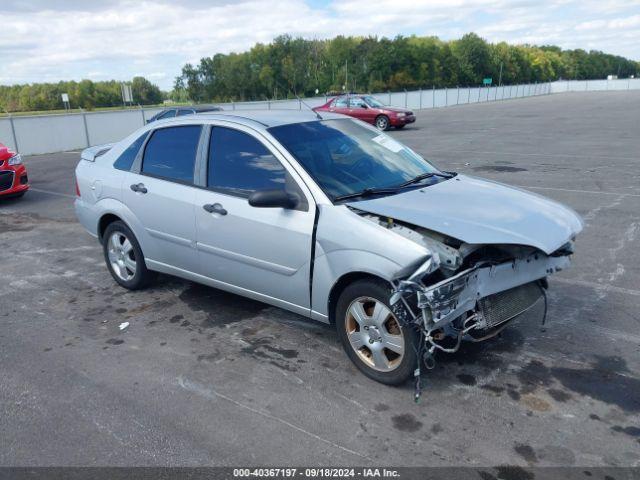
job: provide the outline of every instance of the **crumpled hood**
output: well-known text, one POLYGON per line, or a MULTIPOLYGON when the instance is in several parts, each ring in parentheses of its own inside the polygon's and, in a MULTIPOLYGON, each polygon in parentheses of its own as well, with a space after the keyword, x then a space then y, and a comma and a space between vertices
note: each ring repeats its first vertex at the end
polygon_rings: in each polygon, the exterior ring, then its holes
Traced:
POLYGON ((583 229, 582 219, 573 210, 547 198, 516 188, 491 181, 460 175, 425 188, 410 190, 400 194, 369 200, 347 203, 351 207, 432 230, 470 244, 515 244, 533 246, 550 255, 583 229))

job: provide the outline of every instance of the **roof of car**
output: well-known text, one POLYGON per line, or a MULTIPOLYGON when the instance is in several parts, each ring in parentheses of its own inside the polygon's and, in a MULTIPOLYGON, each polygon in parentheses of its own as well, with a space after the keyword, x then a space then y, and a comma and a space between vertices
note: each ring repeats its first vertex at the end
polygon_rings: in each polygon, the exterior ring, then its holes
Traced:
POLYGON ((179 107, 179 109, 192 109, 196 111, 196 112, 217 111, 221 111, 222 109, 221 107, 213 105, 196 105, 198 106, 179 107))
MULTIPOLYGON (((300 123, 321 120, 315 112, 311 110, 242 110, 230 111, 226 110, 224 111, 199 113, 197 118, 222 119, 236 121, 245 121, 256 122, 265 127, 271 127, 289 124, 300 123)), ((334 119, 346 118, 345 116, 326 112, 319 112, 321 119, 325 120, 334 119)), ((179 117, 183 119, 188 117, 179 117)))

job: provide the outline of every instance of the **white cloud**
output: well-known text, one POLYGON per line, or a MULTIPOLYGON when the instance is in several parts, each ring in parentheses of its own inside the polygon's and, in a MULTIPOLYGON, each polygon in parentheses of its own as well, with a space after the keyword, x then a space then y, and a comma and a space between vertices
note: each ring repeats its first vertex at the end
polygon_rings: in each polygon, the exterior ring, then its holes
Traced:
POLYGON ((9 1, 0 5, 3 27, 0 31, 0 84, 87 78, 100 79, 130 79, 135 73, 144 75, 168 89, 186 61, 196 62, 204 56, 245 50, 257 42, 269 42, 277 35, 286 33, 307 38, 328 38, 338 34, 355 35, 437 35, 445 39, 455 38, 466 32, 475 31, 489 40, 522 43, 557 44, 565 48, 599 49, 640 60, 640 0, 562 0, 558 1, 506 0, 334 0, 323 6, 312 6, 303 0, 261 1, 223 1, 190 0, 175 2, 168 0, 109 0, 101 3, 70 0, 31 0, 27 2, 9 1))

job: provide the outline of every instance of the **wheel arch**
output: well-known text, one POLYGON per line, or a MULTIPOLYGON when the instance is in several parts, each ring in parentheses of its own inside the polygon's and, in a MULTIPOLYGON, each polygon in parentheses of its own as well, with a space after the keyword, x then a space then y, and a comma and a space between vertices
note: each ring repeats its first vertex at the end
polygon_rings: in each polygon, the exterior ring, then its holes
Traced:
POLYGON ((97 232, 100 243, 102 243, 104 234, 108 226, 116 221, 120 221, 124 223, 124 224, 128 226, 126 222, 119 216, 113 213, 108 212, 102 215, 98 222, 98 227, 97 232))
POLYGON ((335 325, 335 312, 338 300, 343 291, 354 282, 362 280, 372 280, 387 284, 391 287, 391 283, 383 277, 364 271, 353 271, 345 274, 338 278, 331 288, 327 302, 329 324, 335 325))
POLYGON ((387 122, 387 128, 391 126, 391 120, 390 116, 384 113, 381 113, 377 115, 374 120, 374 124, 377 128, 377 125, 378 119, 382 117, 386 118, 387 122))

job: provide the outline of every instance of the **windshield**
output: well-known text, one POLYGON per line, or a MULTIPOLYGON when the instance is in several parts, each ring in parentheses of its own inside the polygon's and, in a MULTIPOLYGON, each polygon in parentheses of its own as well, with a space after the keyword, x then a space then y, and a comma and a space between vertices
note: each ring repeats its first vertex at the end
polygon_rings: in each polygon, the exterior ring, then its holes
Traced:
POLYGON ((370 107, 377 108, 383 108, 386 106, 385 105, 374 97, 370 96, 367 96, 363 97, 365 101, 370 107))
MULTIPOLYGON (((439 172, 436 168, 414 152, 385 134, 371 129, 352 119, 340 119, 291 124, 269 128, 269 132, 287 149, 315 180, 322 189, 332 200, 347 195, 351 195, 369 189, 396 188, 420 175, 439 172)), ((429 181, 433 183, 438 181, 438 177, 431 177, 429 181)))

